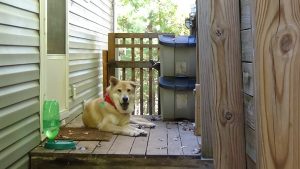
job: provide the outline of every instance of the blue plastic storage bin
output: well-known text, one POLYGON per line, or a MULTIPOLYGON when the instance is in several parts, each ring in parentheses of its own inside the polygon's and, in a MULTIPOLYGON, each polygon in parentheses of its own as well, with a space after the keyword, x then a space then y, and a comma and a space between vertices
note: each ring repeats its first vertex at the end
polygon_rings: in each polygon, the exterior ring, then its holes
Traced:
POLYGON ((185 77, 160 77, 159 79, 160 93, 161 115, 162 113, 163 120, 167 120, 186 119, 191 120, 193 121, 195 117, 195 99, 193 93, 193 89, 195 88, 195 84, 196 82, 195 78, 185 77))
POLYGON ((160 57, 161 75, 164 76, 175 76, 190 77, 194 77, 196 74, 196 37, 194 36, 176 36, 178 37, 167 35, 160 35, 159 37, 160 51, 160 57))

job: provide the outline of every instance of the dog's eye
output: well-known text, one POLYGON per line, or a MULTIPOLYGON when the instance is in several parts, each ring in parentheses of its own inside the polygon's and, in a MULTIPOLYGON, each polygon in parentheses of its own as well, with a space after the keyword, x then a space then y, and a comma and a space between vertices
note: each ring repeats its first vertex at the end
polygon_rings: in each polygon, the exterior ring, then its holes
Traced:
POLYGON ((127 92, 130 92, 132 90, 128 89, 127 88, 127 92))
POLYGON ((119 90, 117 91, 121 93, 121 89, 117 89, 119 90))

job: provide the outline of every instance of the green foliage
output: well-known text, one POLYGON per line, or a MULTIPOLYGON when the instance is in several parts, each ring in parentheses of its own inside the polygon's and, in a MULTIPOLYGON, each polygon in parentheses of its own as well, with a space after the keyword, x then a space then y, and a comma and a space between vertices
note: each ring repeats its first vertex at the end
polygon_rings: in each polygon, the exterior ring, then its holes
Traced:
POLYGON ((173 33, 177 35, 182 34, 187 34, 189 33, 188 29, 184 25, 184 15, 178 18, 177 11, 177 5, 171 0, 119 0, 119 8, 118 6, 119 15, 117 19, 118 27, 118 31, 122 32, 135 33, 149 33, 154 32, 173 33))

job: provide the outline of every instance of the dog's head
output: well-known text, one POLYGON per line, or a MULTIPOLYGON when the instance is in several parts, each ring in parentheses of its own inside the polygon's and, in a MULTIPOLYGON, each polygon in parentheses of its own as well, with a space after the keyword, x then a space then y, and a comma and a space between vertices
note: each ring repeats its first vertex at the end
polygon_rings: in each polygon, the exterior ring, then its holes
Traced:
POLYGON ((134 111, 135 93, 135 89, 138 85, 136 82, 132 81, 125 81, 119 80, 116 78, 112 76, 111 78, 110 76, 110 85, 107 90, 108 93, 115 105, 118 111, 122 113, 131 113, 134 111))

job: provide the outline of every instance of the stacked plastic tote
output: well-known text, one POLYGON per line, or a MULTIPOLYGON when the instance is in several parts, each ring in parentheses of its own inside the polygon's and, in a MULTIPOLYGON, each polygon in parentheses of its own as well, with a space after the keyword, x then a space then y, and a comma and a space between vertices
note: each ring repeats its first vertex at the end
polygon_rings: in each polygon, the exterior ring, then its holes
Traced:
POLYGON ((160 53, 160 67, 161 75, 159 79, 160 93, 160 99, 161 113, 164 120, 170 120, 183 119, 194 120, 195 105, 193 93, 193 89, 195 88, 196 62, 196 40, 195 36, 178 36, 178 37, 167 35, 159 35, 160 53))

